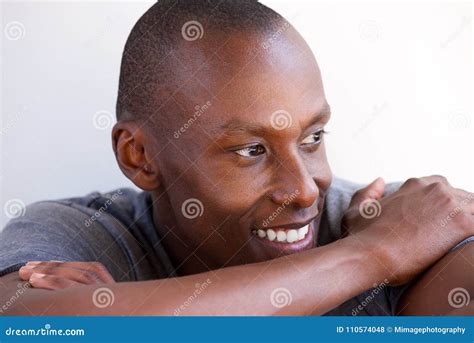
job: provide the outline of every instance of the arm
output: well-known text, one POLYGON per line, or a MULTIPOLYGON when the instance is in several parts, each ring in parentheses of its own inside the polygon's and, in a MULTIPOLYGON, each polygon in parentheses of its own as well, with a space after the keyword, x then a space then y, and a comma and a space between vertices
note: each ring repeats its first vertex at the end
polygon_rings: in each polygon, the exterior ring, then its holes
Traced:
POLYGON ((398 306, 397 313, 401 315, 474 315, 474 243, 472 242, 463 246, 459 249, 451 252, 445 256, 419 278, 415 284, 404 294, 398 306), (466 306, 457 307, 464 304, 466 306))
MULTIPOLYGON (((383 185, 378 181, 357 192, 352 199, 350 212, 346 221, 350 234, 345 238, 319 248, 269 261, 221 269, 205 273, 175 278, 142 282, 122 282, 106 285, 114 294, 114 304, 105 308, 94 307, 92 300, 94 291, 101 286, 78 286, 55 291, 41 289, 53 275, 48 275, 33 282, 35 288, 26 290, 18 301, 8 302, 17 293, 19 280, 15 273, 0 279, 4 290, 0 294, 0 304, 12 303, 4 314, 19 315, 31 314, 40 315, 152 315, 174 314, 178 308, 183 315, 213 314, 218 315, 265 315, 276 314, 287 315, 322 314, 388 278, 391 285, 404 284, 446 254, 453 245, 465 238, 474 235, 474 229, 472 216, 474 203, 467 203, 465 212, 458 213, 448 225, 432 230, 431 223, 440 219, 457 205, 457 198, 466 196, 466 192, 452 189, 444 182, 439 182, 437 177, 418 179, 410 179, 397 192, 380 200, 383 209, 377 218, 369 221, 360 207, 364 199, 383 196, 383 185), (289 291, 287 297, 292 299, 287 306, 273 306, 270 297, 277 288, 283 288, 289 291), (196 285, 210 284, 199 296, 195 297, 196 285), (415 217, 416 221, 401 225, 394 231, 391 226, 415 217), (402 259, 410 262, 400 267, 399 263, 402 259), (74 309, 68 306, 75 303, 74 309), (446 239, 440 240, 440 235, 446 239), (429 183, 434 178, 435 182, 429 183)), ((46 238, 51 248, 57 248, 50 239, 61 231, 53 230, 46 238)), ((22 241, 14 234, 13 227, 11 232, 13 241, 22 241)), ((47 226, 43 226, 43 233, 39 237, 44 239, 47 226)), ((64 250, 65 260, 72 260, 64 250)), ((31 237, 26 234, 22 238, 32 241, 31 237)), ((5 247, 14 252, 4 239, 5 247)), ((30 247, 36 247, 34 239, 30 247)), ((275 305, 280 304, 276 296, 275 305)))
MULTIPOLYGON (((322 314, 341 303, 369 288, 374 281, 384 279, 386 272, 370 255, 349 239, 344 239, 323 247, 265 262, 221 269, 216 271, 182 277, 149 281, 112 283, 105 286, 113 292, 114 302, 110 307, 97 308, 92 301, 94 290, 105 285, 85 285, 55 291, 33 288, 29 288, 2 313, 6 315, 173 315, 178 308, 181 315, 251 315, 303 315, 311 313, 322 314), (289 305, 281 308, 272 305, 271 294, 277 288, 285 288, 290 292, 292 300, 289 305), (202 284, 207 282, 208 286, 192 301, 188 301, 196 289, 196 284, 202 284), (190 305, 183 309, 179 309, 187 300, 190 305)), ((1 278, 0 305, 5 304, 17 293, 19 280, 17 273, 12 273, 1 278)))

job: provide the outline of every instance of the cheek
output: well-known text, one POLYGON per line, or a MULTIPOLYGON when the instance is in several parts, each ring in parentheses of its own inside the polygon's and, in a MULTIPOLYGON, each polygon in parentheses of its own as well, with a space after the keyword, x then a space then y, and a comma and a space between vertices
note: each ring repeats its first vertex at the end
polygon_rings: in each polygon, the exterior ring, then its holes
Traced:
POLYGON ((178 225, 186 231, 185 235, 196 238, 201 237, 205 238, 212 232, 224 224, 227 228, 237 222, 242 215, 246 213, 258 197, 255 178, 251 177, 247 172, 237 171, 230 169, 207 167, 205 172, 203 166, 196 165, 183 174, 172 187, 168 193, 171 205, 174 210, 178 225))
POLYGON ((332 181, 332 172, 327 158, 325 146, 324 147, 324 140, 321 146, 314 154, 307 155, 305 162, 309 172, 318 183, 318 187, 325 191, 330 185, 332 181))

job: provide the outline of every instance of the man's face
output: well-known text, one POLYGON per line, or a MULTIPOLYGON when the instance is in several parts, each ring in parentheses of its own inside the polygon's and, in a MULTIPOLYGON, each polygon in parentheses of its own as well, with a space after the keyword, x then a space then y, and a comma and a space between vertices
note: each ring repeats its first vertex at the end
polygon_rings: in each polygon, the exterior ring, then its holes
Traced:
POLYGON ((200 265, 197 271, 266 260, 313 248, 323 208, 325 194, 331 182, 331 172, 327 161, 322 130, 329 120, 329 111, 318 67, 311 52, 302 39, 290 28, 276 39, 243 33, 229 38, 216 36, 210 41, 185 42, 194 53, 176 54, 178 77, 184 82, 161 112, 180 110, 180 115, 167 118, 166 123, 170 136, 157 138, 155 163, 159 168, 165 193, 156 195, 155 222, 157 226, 166 225, 173 231, 162 240, 175 260, 184 264, 189 259, 200 265))

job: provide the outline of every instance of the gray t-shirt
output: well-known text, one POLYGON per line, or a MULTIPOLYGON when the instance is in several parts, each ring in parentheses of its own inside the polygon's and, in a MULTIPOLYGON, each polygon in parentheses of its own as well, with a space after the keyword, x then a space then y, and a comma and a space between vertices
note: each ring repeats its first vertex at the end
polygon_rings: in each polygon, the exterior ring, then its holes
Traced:
MULTIPOLYGON (((102 263, 117 282, 149 280, 176 276, 174 268, 169 257, 153 224, 151 197, 148 192, 138 192, 131 189, 120 189, 104 194, 95 192, 83 197, 51 201, 36 202, 26 207, 24 215, 10 220, 0 233, 0 276, 16 271, 27 262, 34 260, 46 261, 50 260, 71 261, 97 261, 102 263)), ((325 314, 328 315, 395 315, 396 305, 403 292, 409 285, 394 287, 382 284, 378 285, 349 300, 325 314)), ((318 246, 325 245, 341 238, 341 219, 354 192, 364 186, 335 178, 328 192, 318 237, 318 246)), ((399 188, 400 183, 393 183, 386 186, 386 195, 399 188)), ((473 237, 459 244, 456 248, 474 238, 473 237)))

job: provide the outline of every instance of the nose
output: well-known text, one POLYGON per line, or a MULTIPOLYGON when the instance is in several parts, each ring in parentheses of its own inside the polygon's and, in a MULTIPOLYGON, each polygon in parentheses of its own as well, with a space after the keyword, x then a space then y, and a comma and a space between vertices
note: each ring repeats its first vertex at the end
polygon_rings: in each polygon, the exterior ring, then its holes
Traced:
POLYGON ((275 174, 275 186, 272 191, 271 196, 272 201, 279 206, 290 203, 295 207, 306 208, 312 206, 319 196, 319 191, 315 181, 309 172, 304 162, 298 156, 282 163, 280 163, 275 174))

